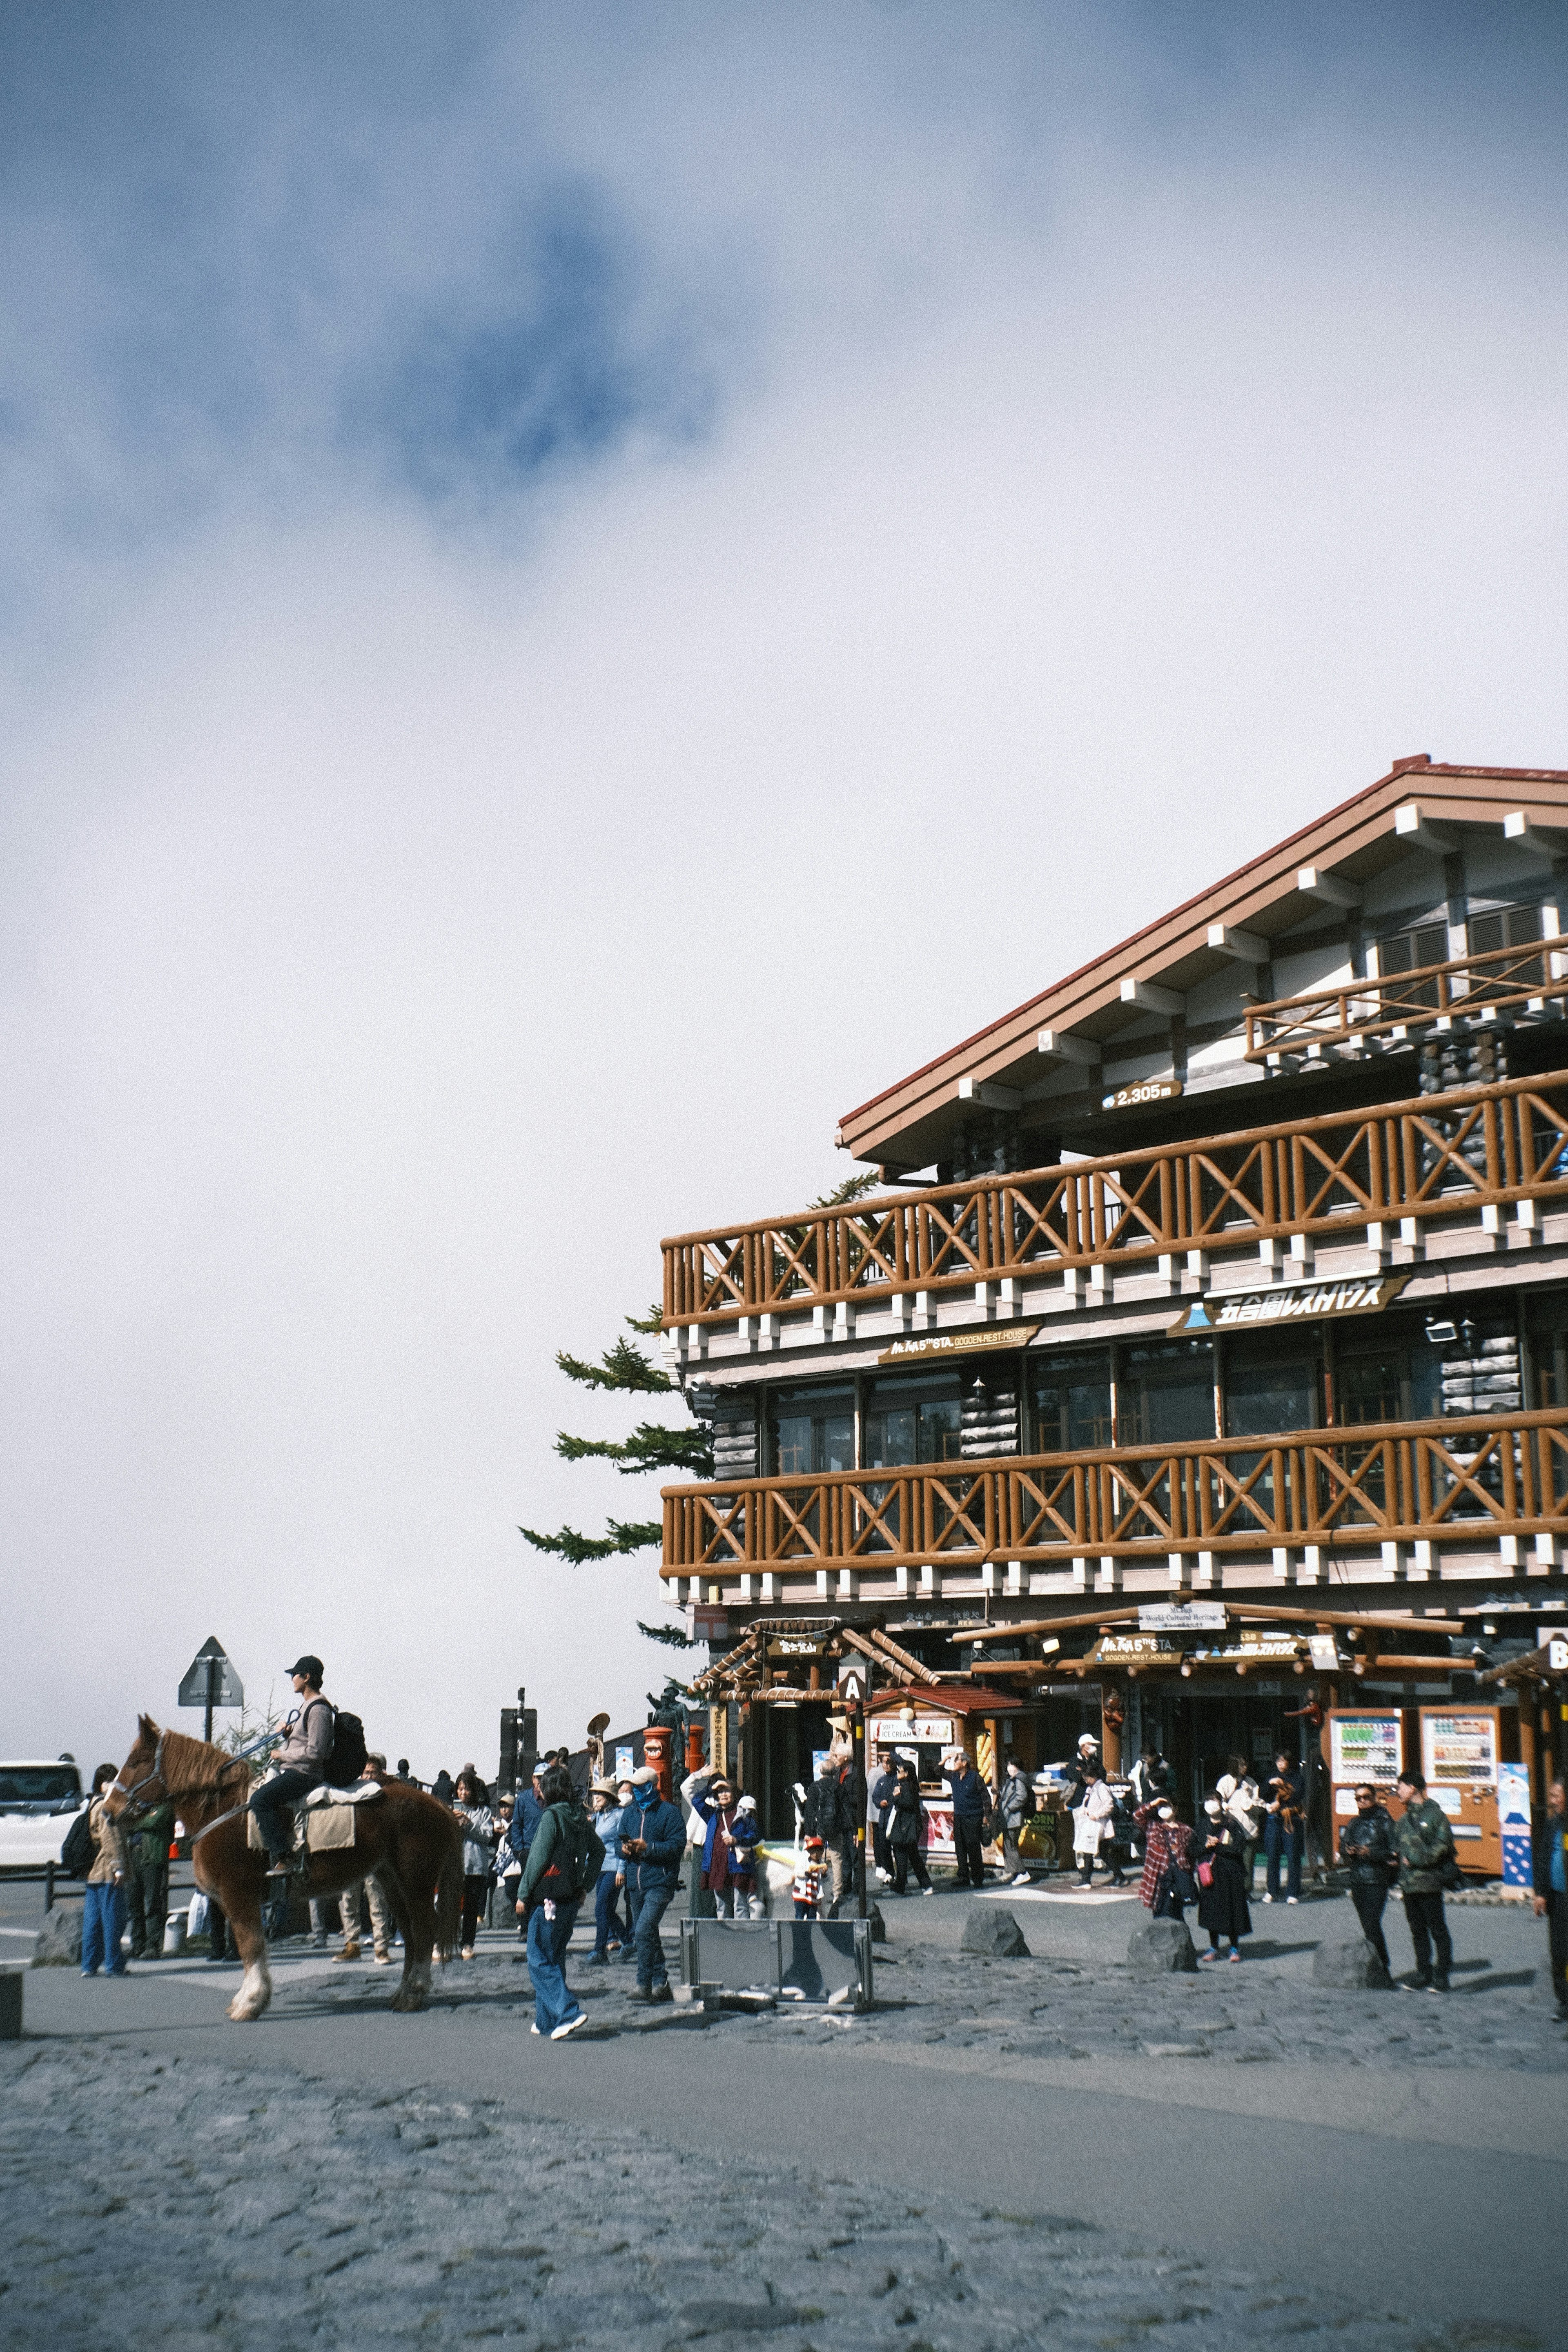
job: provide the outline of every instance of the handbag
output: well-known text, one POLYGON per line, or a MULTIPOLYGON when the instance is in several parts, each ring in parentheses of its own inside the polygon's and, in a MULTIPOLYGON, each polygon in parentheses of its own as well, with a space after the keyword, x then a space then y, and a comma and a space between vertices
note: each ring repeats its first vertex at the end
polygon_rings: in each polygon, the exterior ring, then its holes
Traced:
POLYGON ((1198 1885, 1206 1889, 1212 1886, 1214 1880, 1214 1864, 1206 1860, 1202 1860, 1196 1864, 1195 1874, 1198 1885))

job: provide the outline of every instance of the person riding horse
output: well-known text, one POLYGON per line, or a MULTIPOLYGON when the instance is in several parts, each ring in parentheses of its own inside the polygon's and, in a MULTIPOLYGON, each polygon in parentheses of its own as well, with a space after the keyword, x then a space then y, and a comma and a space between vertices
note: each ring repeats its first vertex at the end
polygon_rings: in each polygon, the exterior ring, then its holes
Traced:
POLYGON ((293 1845, 293 1810, 302 1799, 323 1780, 333 1746, 335 1710, 321 1693, 325 1672, 321 1659, 305 1654, 289 1671, 293 1687, 302 1705, 287 1721, 274 1761, 280 1768, 260 1782, 248 1801, 274 1872, 288 1872, 293 1845))

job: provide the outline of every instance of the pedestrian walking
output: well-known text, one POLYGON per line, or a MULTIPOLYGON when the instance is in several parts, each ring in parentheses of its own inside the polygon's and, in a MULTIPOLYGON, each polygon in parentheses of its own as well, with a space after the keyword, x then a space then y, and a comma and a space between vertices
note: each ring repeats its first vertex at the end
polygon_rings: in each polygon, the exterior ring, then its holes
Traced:
POLYGON ((605 1966, 612 1955, 621 1950, 629 1933, 620 1918, 617 1898, 625 1881, 618 1835, 624 1817, 624 1803, 617 1794, 616 1783, 605 1779, 594 1779, 590 1784, 590 1818, 605 1851, 595 1887, 595 1945, 589 1963, 605 1966))
POLYGON ((954 1749, 943 1759, 942 1775, 947 1783, 952 1802, 955 1859, 955 1885, 959 1888, 982 1886, 984 1877, 983 1848, 989 1809, 989 1790, 962 1748, 954 1749))
POLYGON ((1208 1933, 1210 1948, 1199 1960, 1215 1963, 1221 1959, 1221 1940, 1229 1943, 1228 1961, 1240 1963, 1239 1938, 1252 1933, 1245 1873, 1246 1826, 1223 1796, 1224 1778, 1205 1803, 1203 1819, 1195 1826, 1191 1848, 1197 1887, 1197 1912, 1200 1927, 1208 1933))
POLYGON ((1392 1977, 1392 1967, 1381 1922, 1390 1889, 1399 1874, 1400 1858, 1394 1822, 1373 1784, 1363 1784, 1355 1790, 1357 1813, 1340 1826, 1339 1851, 1341 1863, 1349 1872, 1351 1895, 1365 1938, 1385 1975, 1392 1977))
MULTIPOLYGON (((344 1943, 335 1958, 339 1962, 355 1962, 362 1957, 362 1903, 368 1909, 374 1962, 379 1965, 390 1965, 390 1948, 395 1930, 390 1906, 377 1876, 373 1873, 341 1892, 339 1901, 344 1943)), ((386 1775, 386 1757, 378 1751, 369 1751, 360 1777, 365 1780, 381 1780, 386 1775)))
POLYGON ((605 1846, 578 1802, 569 1773, 558 1764, 544 1773, 541 1790, 545 1808, 530 1846, 520 1897, 527 1915, 529 1969, 535 1998, 534 2034, 563 2041, 588 2021, 567 1985, 564 1960, 583 1896, 595 1886, 604 1857, 605 1846))
POLYGON ((883 1885, 890 1884, 894 1875, 892 1856, 889 1838, 889 1820, 898 1780, 897 1758, 886 1755, 880 1771, 871 1789, 873 1866, 877 1878, 883 1885))
POLYGON ((496 1852, 499 1820, 489 1802, 488 1790, 473 1764, 467 1764, 458 1771, 452 1809, 462 1826, 464 1882, 460 1941, 461 1957, 466 1960, 473 1959, 479 1920, 488 1904, 496 1852))
POLYGON ((160 1959, 168 1908, 169 1850, 175 1822, 173 1801, 160 1803, 140 1817, 126 1838, 127 1856, 125 1888, 131 1959, 160 1959))
POLYGON ((1403 1772, 1396 1790, 1405 1810, 1394 1826, 1400 1858, 1399 1882, 1420 1985, 1427 1991, 1449 1992, 1452 1948, 1442 1899, 1445 1887, 1457 1883, 1458 1873, 1452 1830, 1446 1813, 1427 1794, 1424 1774, 1411 1767, 1403 1772))
POLYGON ((633 1939, 637 1979, 633 1998, 651 2002, 672 2000, 659 1925, 676 1889, 685 1849, 685 1828, 678 1807, 662 1798, 657 1770, 645 1764, 631 1776, 634 1811, 619 1834, 628 1895, 633 1906, 633 1939))
POLYGON ((102 1764, 94 1772, 89 1819, 95 1852, 85 1883, 80 1964, 82 1976, 96 1976, 102 1966, 110 1976, 121 1977, 128 1973, 121 1946, 125 1923, 124 1883, 128 1863, 123 1835, 117 1821, 110 1816, 100 1792, 118 1779, 114 1764, 102 1764))
POLYGON ((1263 1840, 1266 1863, 1266 1890, 1263 1900, 1270 1905, 1280 1897, 1282 1861, 1286 1865, 1286 1902, 1292 1906, 1299 1904, 1305 1843, 1305 1772, 1283 1749, 1277 1752, 1268 1784, 1263 1819, 1263 1840))
POLYGON ((1021 1829, 1035 1809, 1033 1791, 1026 1775, 1016 1759, 1010 1759, 996 1799, 995 1811, 1001 1833, 1005 1878, 1009 1878, 1014 1886, 1028 1885, 1032 1874, 1024 1865, 1020 1844, 1021 1829))
POLYGON ((899 1759, 896 1786, 889 1808, 888 1839, 893 1864, 893 1893, 900 1897, 906 1895, 908 1872, 912 1868, 922 1896, 934 1893, 923 1851, 924 1812, 916 1769, 906 1758, 899 1759))
POLYGON ((1145 1839, 1139 1899, 1155 1917, 1183 1918, 1185 1905, 1193 1899, 1190 1861, 1194 1832, 1189 1825, 1178 1821, 1169 1800, 1154 1799, 1138 1809, 1134 1818, 1145 1839))
POLYGON ((1235 1754, 1228 1759, 1227 1772, 1215 1782, 1226 1806, 1234 1811, 1245 1832, 1243 1864, 1246 1894, 1250 1897, 1254 1888, 1256 1855, 1262 1833, 1264 1810, 1260 1790, 1244 1758, 1235 1754))
POLYGON ((1086 1758, 1082 1769, 1082 1793, 1073 1815, 1073 1848, 1079 1869, 1078 1887, 1083 1891, 1091 1887, 1094 1865, 1103 1840, 1108 1843, 1113 1832, 1114 1797, 1097 1761, 1086 1758))
POLYGON ((1548 1924, 1550 1977, 1558 2020, 1568 2021, 1568 1821, 1565 1817, 1564 1781, 1559 1777, 1550 1786, 1546 1813, 1532 1837, 1533 1909, 1537 1917, 1544 1916, 1548 1924))

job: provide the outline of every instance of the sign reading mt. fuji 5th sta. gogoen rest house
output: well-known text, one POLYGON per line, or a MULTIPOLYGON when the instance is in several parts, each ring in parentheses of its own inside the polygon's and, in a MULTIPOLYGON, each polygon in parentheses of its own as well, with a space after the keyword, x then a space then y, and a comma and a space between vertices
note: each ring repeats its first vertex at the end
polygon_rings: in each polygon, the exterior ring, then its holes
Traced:
POLYGON ((1228 1292, 1210 1292, 1189 1307, 1179 1321, 1169 1328, 1169 1336, 1193 1335, 1241 1327, 1262 1327, 1381 1312, 1400 1296, 1410 1278, 1409 1271, 1326 1282, 1314 1280, 1228 1292))
POLYGON ((978 1327, 973 1328, 936 1334, 898 1342, 879 1354, 878 1361, 884 1364, 907 1360, 1025 1347, 1042 1327, 1037 1323, 978 1327))

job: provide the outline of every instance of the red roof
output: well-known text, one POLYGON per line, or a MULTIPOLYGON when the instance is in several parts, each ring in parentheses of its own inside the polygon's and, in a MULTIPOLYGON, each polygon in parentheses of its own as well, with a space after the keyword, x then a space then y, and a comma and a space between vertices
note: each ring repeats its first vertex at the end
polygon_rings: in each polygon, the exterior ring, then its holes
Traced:
POLYGON ((929 1713, 945 1712, 965 1716, 975 1714, 988 1715, 1016 1710, 1024 1703, 1016 1697, 967 1683, 960 1685, 925 1685, 913 1684, 878 1695, 869 1702, 869 1712, 876 1716, 897 1713, 906 1703, 929 1713))

